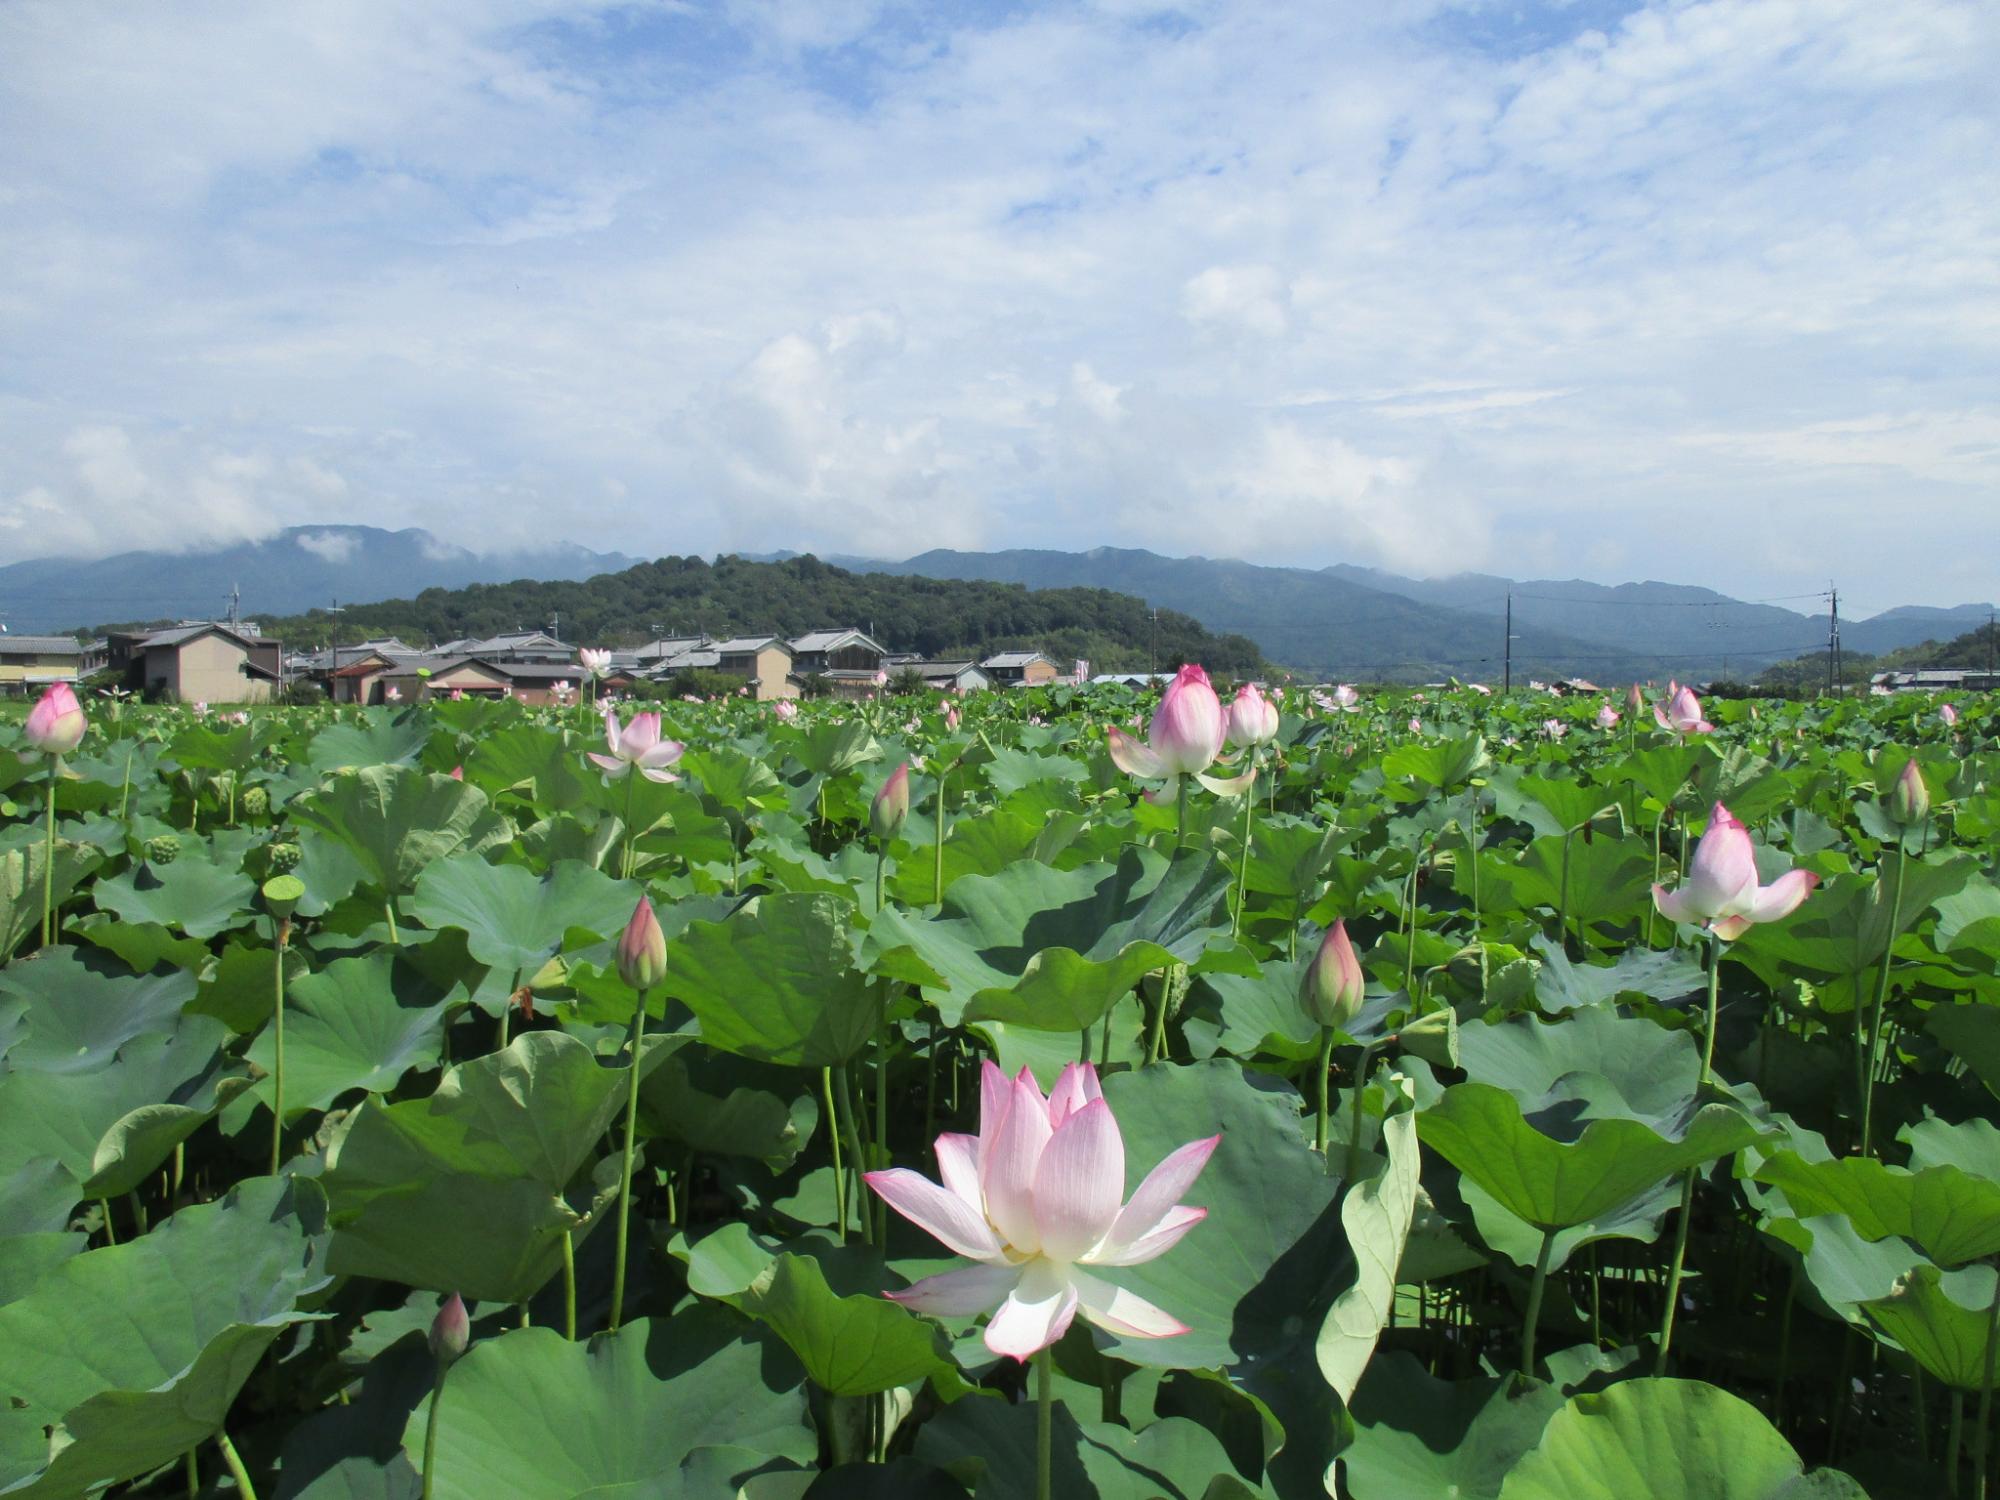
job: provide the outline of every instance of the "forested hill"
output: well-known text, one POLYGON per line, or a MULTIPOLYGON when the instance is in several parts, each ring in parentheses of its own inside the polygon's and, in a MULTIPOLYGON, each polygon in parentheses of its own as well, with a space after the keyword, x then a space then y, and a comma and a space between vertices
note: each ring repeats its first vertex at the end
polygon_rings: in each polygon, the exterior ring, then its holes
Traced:
POLYGON ((1140 670, 1192 660, 1226 672, 1254 671, 1265 664, 1256 643, 1241 635, 1213 633, 1189 616, 1165 608, 1155 612, 1138 597, 1097 588, 1027 589, 1021 585, 851 572, 803 555, 776 563, 690 557, 665 558, 580 581, 520 581, 424 591, 414 598, 350 606, 337 617, 321 609, 290 617, 260 616, 264 629, 297 649, 327 643, 336 620, 344 642, 391 634, 414 644, 554 626, 565 641, 632 646, 659 636, 705 632, 715 637, 772 632, 790 637, 823 627, 861 626, 894 651, 913 651, 935 660, 979 656, 1003 649, 1041 649, 1064 664, 1083 657, 1097 670, 1140 670))

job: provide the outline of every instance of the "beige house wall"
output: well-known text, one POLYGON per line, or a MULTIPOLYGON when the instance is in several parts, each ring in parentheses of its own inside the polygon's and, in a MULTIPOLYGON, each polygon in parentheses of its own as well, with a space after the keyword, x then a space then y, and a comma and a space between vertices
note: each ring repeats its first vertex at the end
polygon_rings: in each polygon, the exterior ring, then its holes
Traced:
POLYGON ((1040 685, 1053 681, 1060 675, 1058 669, 1053 663, 1038 659, 1027 664, 1023 670, 1023 682, 1028 685, 1040 685))
POLYGON ((78 677, 79 657, 74 655, 60 656, 51 654, 25 653, 0 660, 0 685, 17 685, 32 682, 38 685, 57 680, 74 682, 78 677))
POLYGON ((161 680, 180 702, 234 703, 270 701, 272 685, 265 679, 247 676, 242 669, 249 656, 242 647, 221 636, 209 635, 171 646, 152 648, 146 653, 145 685, 149 688, 161 680))
POLYGON ((774 645, 758 652, 756 657, 755 696, 761 701, 798 697, 799 687, 789 680, 793 659, 790 652, 774 645))

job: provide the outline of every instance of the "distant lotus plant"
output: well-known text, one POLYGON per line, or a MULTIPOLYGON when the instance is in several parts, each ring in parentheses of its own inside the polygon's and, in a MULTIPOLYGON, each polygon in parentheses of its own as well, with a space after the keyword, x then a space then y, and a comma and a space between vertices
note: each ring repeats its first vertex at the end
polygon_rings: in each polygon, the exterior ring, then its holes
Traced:
MULTIPOLYGON (((1188 663, 1180 669, 1151 718, 1145 743, 1138 742, 1114 726, 1106 726, 1109 752, 1115 764, 1127 774, 1146 780, 1169 780, 1178 802, 1180 828, 1184 836, 1187 783, 1191 778, 1220 795, 1234 795, 1246 788, 1248 777, 1216 778, 1205 774, 1223 752, 1230 722, 1202 666, 1188 663)), ((1161 801, 1165 798, 1149 793, 1149 800, 1161 801)))
POLYGON ((59 682, 49 685, 30 713, 24 728, 24 740, 28 748, 21 754, 24 761, 40 756, 46 759, 48 773, 42 931, 41 939, 44 949, 53 943, 53 881, 56 835, 56 786, 62 774, 62 758, 77 749, 87 729, 87 718, 70 684, 59 682))
POLYGON ((1700 701, 1692 689, 1670 682, 1666 702, 1654 706, 1654 717, 1659 726, 1678 735, 1713 733, 1715 726, 1704 718, 1700 701))

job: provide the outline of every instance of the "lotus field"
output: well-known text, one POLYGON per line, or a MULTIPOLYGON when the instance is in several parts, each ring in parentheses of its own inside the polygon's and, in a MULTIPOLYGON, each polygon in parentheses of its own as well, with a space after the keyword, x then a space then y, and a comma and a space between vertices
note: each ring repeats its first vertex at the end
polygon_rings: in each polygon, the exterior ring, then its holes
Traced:
POLYGON ((1993 707, 1900 698, 1796 704, 1451 692, 1216 692, 1190 667, 1162 696, 1112 687, 836 703, 528 706, 471 700, 225 714, 52 693, 0 743, 0 1496, 203 1495, 459 1500, 1357 1496, 1359 1500, 1815 1500, 1989 1494, 2000 1330, 2000 760, 1993 707))

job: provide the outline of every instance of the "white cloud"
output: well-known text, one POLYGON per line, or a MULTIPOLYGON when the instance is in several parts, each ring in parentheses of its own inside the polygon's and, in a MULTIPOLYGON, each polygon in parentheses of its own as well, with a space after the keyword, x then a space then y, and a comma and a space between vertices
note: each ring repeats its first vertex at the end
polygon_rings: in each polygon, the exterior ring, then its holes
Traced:
POLYGON ((295 536, 294 540, 300 548, 330 564, 340 565, 349 561, 359 551, 359 540, 352 534, 325 532, 304 532, 295 536))
POLYGON ((1865 574, 1887 604, 1932 587, 1935 549, 1907 530, 1823 525, 1896 507, 1939 533, 1976 527, 1991 505, 2000 290, 1990 271, 2000 232, 2000 10, 1976 0, 1651 0, 1610 23, 1603 7, 1027 5, 978 18, 964 7, 476 0, 442 10, 369 0, 132 9, 106 0, 18 0, 0 10, 0 392, 0 558, 265 534, 286 523, 416 524, 483 548, 562 538, 630 552, 783 547, 902 553, 933 545, 1148 544, 1290 562, 1648 571, 1766 595, 1830 571, 1865 574), (1749 516, 1763 541, 1730 554, 1711 545, 1749 516))

